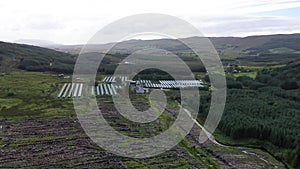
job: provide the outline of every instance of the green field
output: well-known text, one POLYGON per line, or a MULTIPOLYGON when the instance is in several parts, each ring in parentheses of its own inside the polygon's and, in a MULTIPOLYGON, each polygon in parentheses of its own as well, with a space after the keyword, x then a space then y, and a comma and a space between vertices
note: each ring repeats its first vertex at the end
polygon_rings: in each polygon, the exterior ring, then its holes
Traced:
POLYGON ((74 115, 73 108, 71 100, 63 101, 56 99, 59 90, 62 86, 63 82, 70 81, 70 79, 61 79, 57 78, 57 75, 34 72, 13 72, 0 77, 0 89, 1 109, 0 116, 3 118, 12 118, 33 117, 58 116, 69 116, 74 115))
POLYGON ((251 78, 254 79, 256 78, 257 72, 243 72, 239 73, 235 73, 231 75, 236 78, 242 76, 246 76, 251 78))
POLYGON ((247 72, 232 73, 229 75, 235 78, 243 76, 251 77, 249 78, 255 79, 257 75, 257 72, 262 70, 265 69, 273 69, 280 68, 285 66, 285 64, 278 64, 278 65, 262 66, 240 66, 245 70, 247 70, 247 72))

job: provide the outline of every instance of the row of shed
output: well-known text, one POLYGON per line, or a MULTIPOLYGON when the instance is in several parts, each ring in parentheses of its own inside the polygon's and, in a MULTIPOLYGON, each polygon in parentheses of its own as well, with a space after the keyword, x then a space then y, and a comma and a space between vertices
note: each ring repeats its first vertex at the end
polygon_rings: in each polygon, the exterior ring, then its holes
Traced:
POLYGON ((97 86, 92 86, 91 94, 94 96, 95 94, 96 96, 103 95, 115 95, 117 94, 117 90, 116 89, 120 86, 116 86, 113 84, 100 84, 97 86))
POLYGON ((57 97, 60 98, 67 98, 76 97, 80 97, 82 96, 83 84, 84 83, 64 83, 64 84, 57 97))
POLYGON ((202 81, 198 80, 159 80, 159 83, 153 83, 149 80, 140 80, 136 83, 139 84, 143 84, 144 87, 151 88, 178 88, 195 87, 204 87, 204 85, 202 81))
POLYGON ((167 86, 167 88, 178 88, 195 87, 204 87, 204 85, 202 81, 198 80, 159 80, 160 84, 164 86, 167 86))
MULTIPOLYGON (((135 82, 135 84, 137 93, 148 93, 148 89, 146 88, 159 88, 168 89, 177 88, 198 87, 204 87, 205 85, 202 81, 198 80, 161 80, 157 81, 153 84, 151 80, 139 80, 135 82)), ((105 83, 101 83, 96 86, 88 86, 88 91, 91 91, 91 95, 93 96, 110 95, 116 95, 117 93, 117 89, 123 87, 114 83, 113 83, 117 77, 115 76, 106 76, 102 81, 105 83)), ((59 93, 57 97, 62 98, 81 97, 83 92, 83 83, 64 83, 62 88, 59 93)), ((123 81, 129 82, 127 76, 119 76, 119 78, 123 81)))
POLYGON ((116 82, 116 79, 118 78, 122 81, 120 82, 124 82, 128 80, 128 77, 126 76, 105 76, 102 80, 102 82, 108 83, 112 83, 116 82))
MULTIPOLYGON (((59 98, 76 98, 81 97, 83 94, 83 83, 64 83, 62 88, 57 96, 59 98)), ((108 84, 102 83, 104 84, 100 84, 97 86, 92 86, 88 87, 89 91, 91 88, 91 94, 92 96, 109 95, 116 95, 117 93, 117 89, 120 88, 121 88, 121 86, 117 86, 113 84, 108 84)), ((85 89, 84 91, 86 91, 85 89)))

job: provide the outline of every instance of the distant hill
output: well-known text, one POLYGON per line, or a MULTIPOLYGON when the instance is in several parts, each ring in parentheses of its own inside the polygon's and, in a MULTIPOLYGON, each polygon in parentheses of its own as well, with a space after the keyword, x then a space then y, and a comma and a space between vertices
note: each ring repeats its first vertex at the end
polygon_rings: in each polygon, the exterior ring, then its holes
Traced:
MULTIPOLYGON (((214 45, 218 46, 226 44, 230 44, 235 46, 239 48, 239 49, 243 49, 256 48, 268 43, 275 41, 281 40, 296 39, 300 39, 300 34, 278 34, 274 35, 269 35, 251 36, 242 38, 240 37, 216 37, 210 38, 214 45)), ((281 47, 279 46, 273 46, 276 47, 281 47)))
MULTIPOLYGON (((256 64, 275 64, 279 62, 288 62, 295 59, 300 58, 300 34, 280 34, 276 35, 272 35, 252 36, 242 38, 240 37, 209 37, 212 43, 220 55, 221 59, 225 61, 244 62, 256 64)), ((104 52, 109 47, 114 46, 113 50, 109 51, 112 53, 129 53, 134 50, 141 49, 148 47, 161 48, 170 51, 174 53, 187 53, 191 52, 190 50, 181 44, 177 41, 173 39, 158 39, 154 40, 131 40, 118 43, 113 43, 97 45, 98 44, 90 45, 86 46, 87 48, 104 52)), ((84 45, 75 45, 59 46, 52 46, 53 49, 74 54, 78 54, 83 46, 84 45)), ((192 37, 184 39, 192 44, 201 41, 201 37, 192 37)))
MULTIPOLYGON (((300 58, 300 34, 291 34, 289 35, 276 35, 252 36, 243 38, 235 37, 211 37, 209 38, 214 45, 220 56, 224 64, 231 63, 235 63, 243 65, 263 65, 286 64, 300 58)), ((71 73, 78 54, 83 46, 84 45, 72 45, 68 46, 58 45, 51 46, 51 49, 22 44, 0 42, 0 71, 3 72, 19 69, 31 71, 49 71, 67 73, 71 73)), ((131 40, 118 43, 99 44, 89 45, 85 47, 102 52, 109 47, 113 47, 108 56, 103 61, 105 72, 114 67, 133 51, 150 47, 164 49, 180 56, 190 66, 193 71, 204 71, 203 66, 187 46, 185 46, 179 41, 172 39, 159 39, 155 40, 131 40)), ((191 44, 195 44, 201 41, 201 37, 192 37, 184 39, 191 44)))
POLYGON ((76 60, 75 60, 77 56, 57 51, 50 49, 34 46, 22 44, 8 43, 4 42, 0 42, 0 72, 6 72, 19 69, 31 71, 49 71, 60 72, 71 73, 73 70, 73 66, 76 60))
POLYGON ((32 45, 35 46, 46 47, 58 45, 60 44, 57 44, 51 41, 36 39, 19 39, 15 41, 15 43, 22 44, 32 45))
MULTIPOLYGON (((288 47, 294 48, 294 42, 299 42, 300 37, 300 33, 298 34, 287 34, 267 35, 243 37, 208 37, 214 45, 215 45, 216 49, 222 49, 230 47, 239 49, 240 50, 251 50, 257 49, 262 46, 268 47, 268 49, 284 47, 290 48, 288 47), (267 44, 274 44, 271 46, 267 44)), ((121 50, 127 48, 137 48, 143 46, 151 46, 155 47, 158 46, 165 49, 171 49, 171 51, 179 51, 183 49, 173 47, 179 44, 175 40, 171 39, 156 39, 154 40, 130 40, 119 43, 118 47, 114 50, 121 50)), ((79 44, 77 45, 54 45, 50 48, 55 48, 55 49, 64 51, 79 50, 84 46, 79 44)), ((90 45, 90 48, 94 48, 96 47, 100 50, 104 49, 104 47, 111 46, 117 43, 107 43, 109 44, 90 45)), ((199 41, 200 37, 189 37, 184 40, 191 42, 195 41, 199 41)))

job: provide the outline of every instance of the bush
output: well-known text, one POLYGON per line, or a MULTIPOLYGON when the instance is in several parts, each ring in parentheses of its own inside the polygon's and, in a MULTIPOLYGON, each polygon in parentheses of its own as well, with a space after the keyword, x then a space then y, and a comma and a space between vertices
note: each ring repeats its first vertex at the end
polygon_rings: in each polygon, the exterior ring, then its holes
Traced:
POLYGON ((10 91, 7 95, 7 97, 12 97, 16 96, 15 93, 11 92, 10 91))
POLYGON ((233 80, 232 78, 227 78, 227 88, 230 89, 234 88, 238 89, 242 89, 242 87, 243 87, 241 82, 233 80))
POLYGON ((298 89, 299 87, 296 81, 285 81, 287 82, 283 82, 280 86, 282 89, 289 90, 298 89))

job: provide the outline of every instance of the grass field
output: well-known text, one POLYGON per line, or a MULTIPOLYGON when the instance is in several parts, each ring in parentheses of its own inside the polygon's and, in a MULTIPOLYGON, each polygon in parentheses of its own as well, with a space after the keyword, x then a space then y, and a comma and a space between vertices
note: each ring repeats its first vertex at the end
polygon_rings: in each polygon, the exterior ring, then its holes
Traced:
POLYGON ((0 111, 4 109, 9 109, 22 103, 22 100, 15 98, 9 98, 5 99, 1 98, 0 101, 0 111))
POLYGON ((258 70, 267 69, 272 69, 282 67, 287 65, 285 64, 277 64, 279 65, 275 65, 261 66, 240 66, 243 68, 247 70, 260 71, 258 70))
MULTIPOLYGON (((1 103, 0 118, 5 129, 3 134, 0 138, 0 145, 5 152, 16 151, 31 151, 41 146, 40 144, 44 142, 55 142, 55 140, 66 140, 65 142, 55 144, 64 148, 68 152, 69 147, 73 149, 73 153, 67 153, 63 155, 75 154, 81 146, 76 145, 76 140, 84 138, 90 142, 76 121, 76 115, 73 106, 72 99, 58 99, 57 95, 64 83, 72 79, 58 79, 57 75, 40 73, 18 72, 14 72, 0 77, 0 82, 1 90, 0 99, 1 103), (8 140, 5 136, 13 134, 15 135, 8 140), (10 126, 9 128, 4 126, 10 126)), ((152 164, 154 163, 166 166, 172 166, 175 168, 189 168, 193 166, 195 162, 199 164, 195 166, 210 166, 212 162, 213 166, 209 168, 218 168, 216 163, 212 160, 209 154, 205 153, 201 150, 193 150, 189 140, 185 140, 182 146, 166 153, 157 158, 156 157, 146 160, 122 159, 127 167, 134 168, 159 168, 152 164), (193 155, 188 155, 201 151, 207 160, 203 161, 193 155), (178 151, 185 156, 183 159, 178 159, 178 151), (168 160, 164 159, 168 156, 168 160)), ((110 97, 102 97, 97 99, 100 103, 101 107, 106 110, 102 112, 107 115, 107 120, 112 119, 117 130, 129 136, 142 137, 155 134, 154 129, 160 131, 159 127, 154 121, 152 125, 142 126, 130 125, 124 126, 125 122, 121 119, 119 114, 111 114, 110 110, 113 106, 112 101, 110 97)), ((172 115, 164 112, 164 116, 159 117, 160 124, 163 128, 167 129, 174 119, 172 115)), ((133 103, 139 107, 143 107, 140 103, 147 103, 148 95, 132 95, 131 99, 133 103)), ((67 161, 71 166, 80 163, 80 157, 85 159, 91 161, 100 156, 96 154, 92 156, 86 157, 83 155, 75 157, 71 161, 67 161)), ((177 105, 174 101, 168 100, 169 109, 176 109, 177 105)), ((6 166, 13 166, 24 165, 24 163, 16 161, 15 163, 6 162, 6 166)), ((116 165, 115 163, 103 165, 109 168, 116 165)), ((51 155, 52 160, 59 164, 55 156, 51 155)), ((43 158, 44 153, 40 154, 36 152, 34 154, 43 158)), ((33 164, 40 161, 37 159, 31 162, 33 164)), ((101 149, 100 151, 101 155, 105 155, 101 149)), ((54 148, 50 148, 55 150, 53 151, 59 151, 54 148)), ((113 157, 113 159, 118 159, 118 157, 113 157)), ((84 150, 89 152, 90 150, 84 150)), ((47 150, 45 153, 49 153, 47 150)), ((3 158, 0 154, 2 160, 3 158)))
POLYGON ((235 78, 242 76, 247 76, 253 79, 255 79, 257 74, 257 72, 243 72, 239 73, 235 73, 231 75, 235 78))
POLYGON ((255 79, 257 75, 257 72, 263 69, 272 69, 279 68, 285 66, 285 64, 280 64, 278 65, 262 66, 242 66, 243 69, 248 70, 249 70, 249 72, 245 72, 235 73, 229 74, 233 77, 236 78, 242 76, 247 76, 253 79, 255 79))
POLYGON ((11 73, 0 77, 0 91, 1 89, 0 98, 1 102, 0 103, 1 110, 0 117, 5 118, 37 117, 54 116, 54 115, 61 116, 67 116, 74 115, 72 101, 68 100, 63 102, 57 99, 56 98, 59 90, 62 86, 63 82, 69 81, 72 79, 59 79, 56 75, 33 72, 13 72, 11 73))

